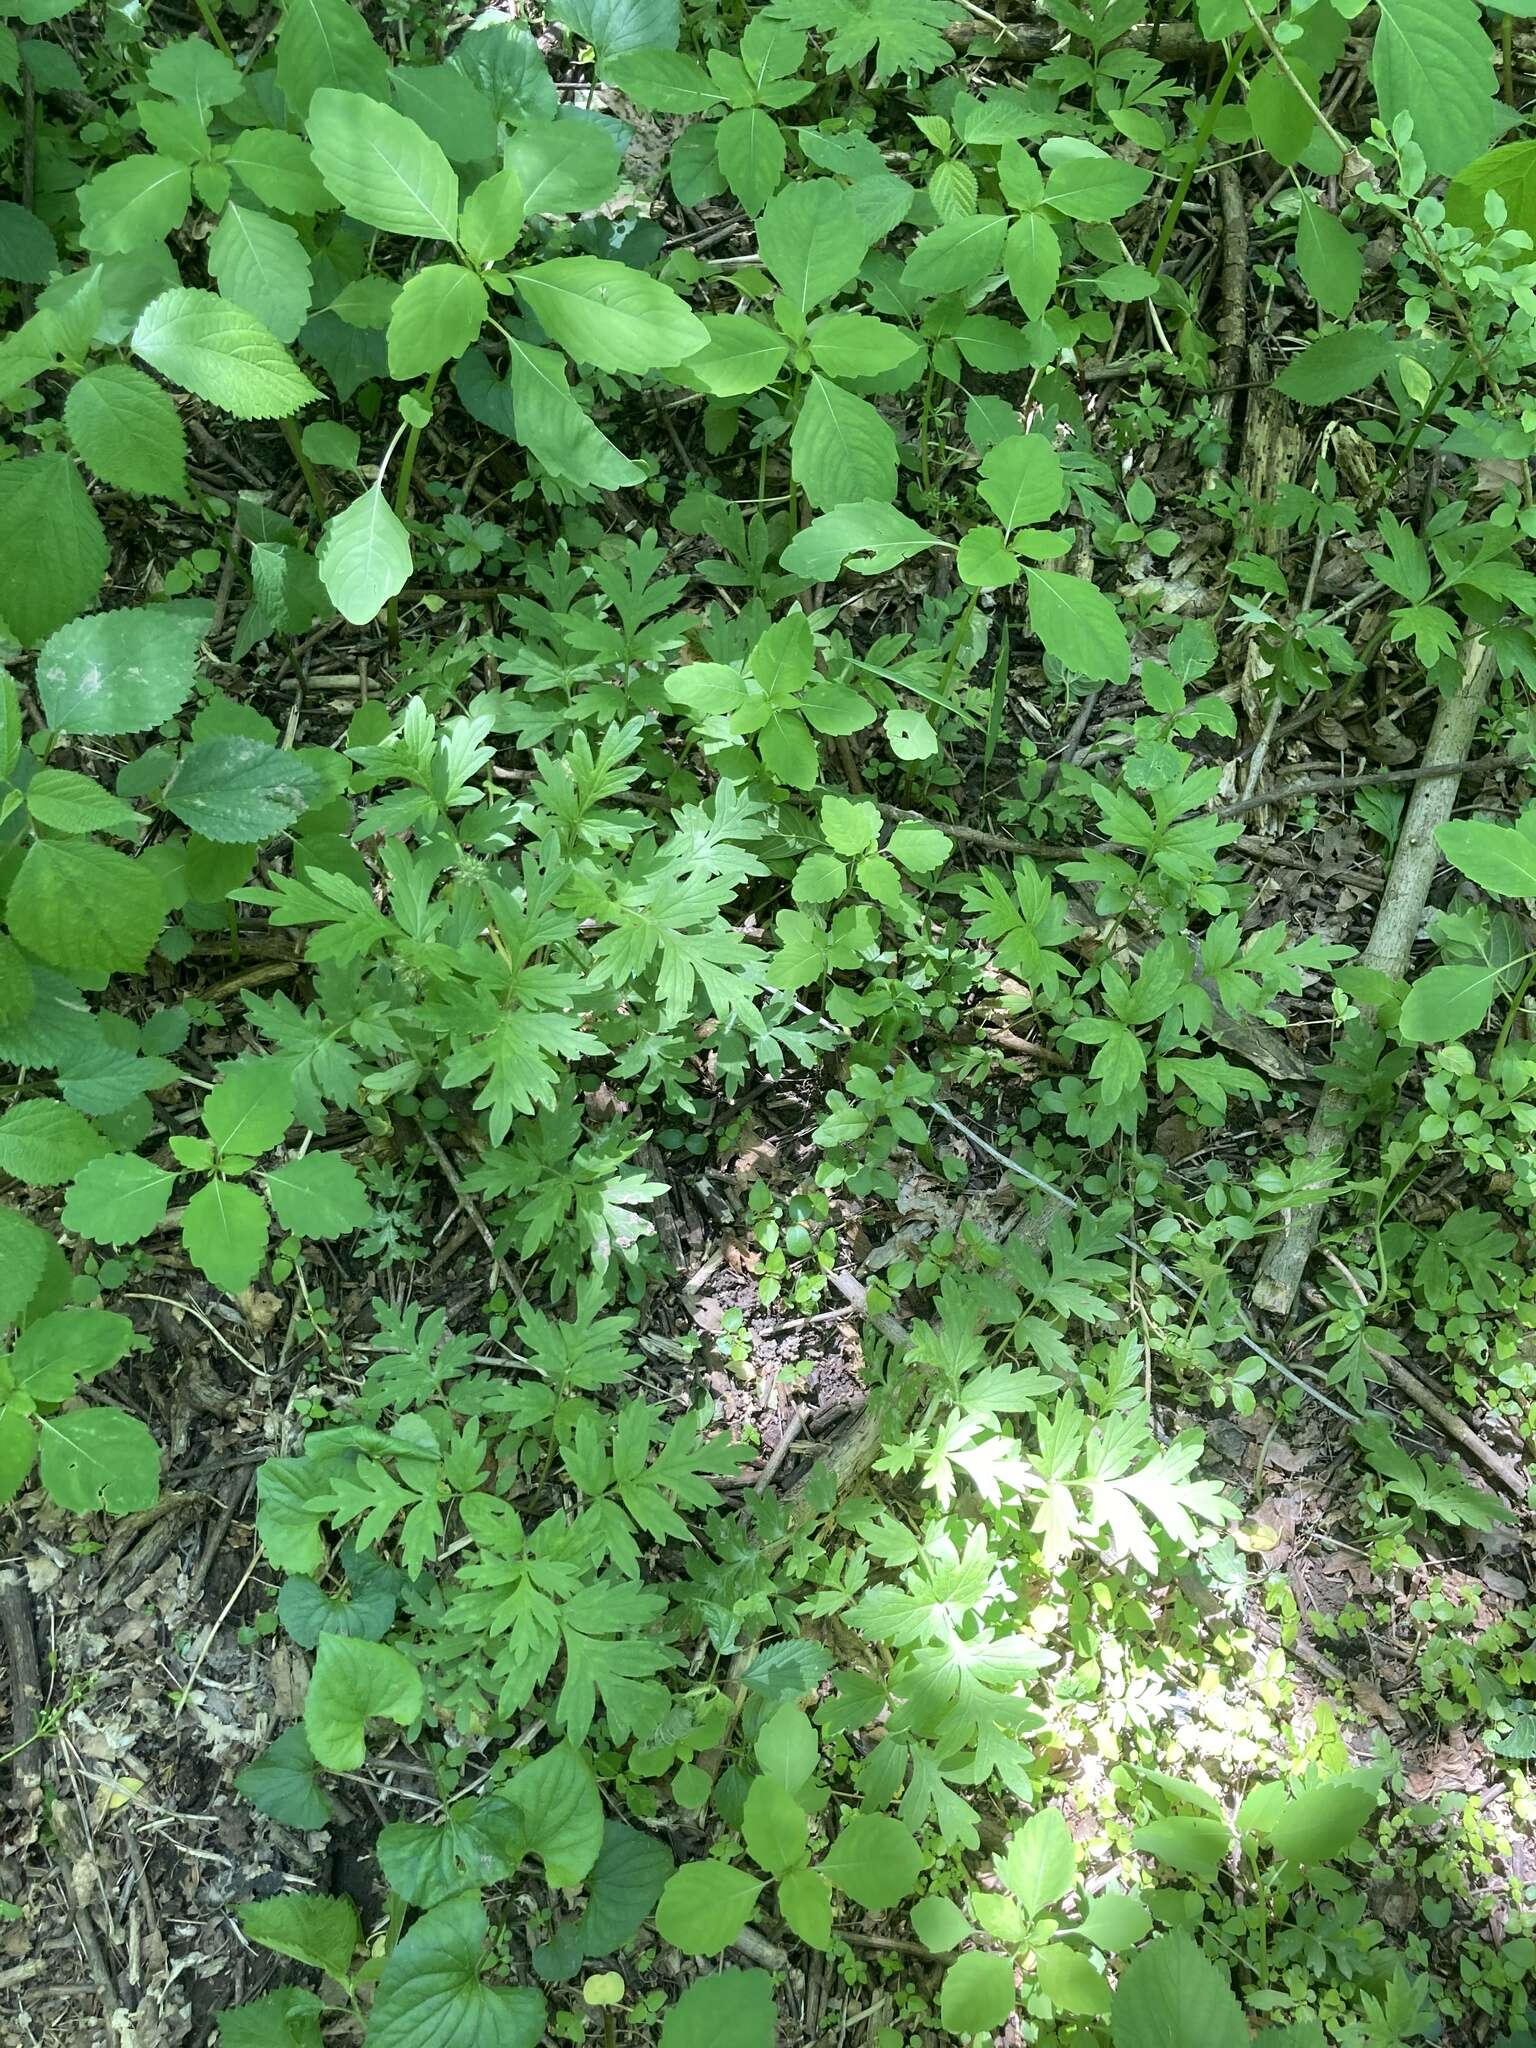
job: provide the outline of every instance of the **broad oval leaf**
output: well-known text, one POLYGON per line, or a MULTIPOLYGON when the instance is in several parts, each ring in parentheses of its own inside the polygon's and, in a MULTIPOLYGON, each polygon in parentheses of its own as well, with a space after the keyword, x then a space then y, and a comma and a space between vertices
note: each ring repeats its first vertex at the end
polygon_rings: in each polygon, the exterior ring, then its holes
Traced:
POLYGON ((443 151, 414 121, 363 93, 322 87, 311 98, 306 119, 315 165, 330 192, 351 215, 370 226, 398 234, 452 241, 458 223, 459 191, 457 176, 443 151))
POLYGON ((415 1664, 391 1645, 323 1634, 317 1645, 314 1668, 304 1706, 304 1728, 313 1755, 324 1768, 343 1771, 358 1769, 366 1754, 366 1727, 371 1719, 387 1719, 406 1727, 419 1718, 425 1705, 421 1676, 415 1664))
POLYGON ((413 565, 408 531, 386 500, 377 482, 327 523, 317 551, 317 565, 322 585, 339 612, 352 624, 368 624, 408 582, 413 565))
POLYGON ((708 336, 701 322, 665 284, 623 264, 585 255, 557 258, 517 271, 517 290, 548 336, 577 360, 604 370, 638 372, 677 365, 704 347, 708 336))
POLYGON ((1113 604, 1086 579, 1061 572, 1027 568, 1030 624, 1045 649, 1067 669, 1090 680, 1123 685, 1130 674, 1130 649, 1124 626, 1113 604))
POLYGON ((98 613, 66 624, 48 638, 37 658, 37 683, 45 717, 55 731, 90 736, 116 736, 143 732, 175 716, 190 695, 194 686, 197 649, 212 617, 211 607, 199 601, 177 602, 98 613))
POLYGON ((158 296, 141 314, 132 336, 133 351, 173 383, 240 419, 275 419, 289 416, 319 397, 320 393, 269 329, 251 313, 208 292, 179 286, 158 296))

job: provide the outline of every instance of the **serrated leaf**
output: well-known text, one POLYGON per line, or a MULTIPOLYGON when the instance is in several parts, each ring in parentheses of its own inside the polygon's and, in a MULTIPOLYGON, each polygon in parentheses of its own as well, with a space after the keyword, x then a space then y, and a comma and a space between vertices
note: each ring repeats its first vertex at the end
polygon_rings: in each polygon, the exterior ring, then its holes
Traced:
POLYGON ((44 768, 36 770, 27 786, 27 812, 35 823, 65 835, 99 832, 121 839, 135 839, 144 824, 137 812, 89 776, 70 770, 44 768))
POLYGON ((1055 516, 1065 503, 1066 493, 1062 465, 1056 450, 1042 435, 1031 433, 1011 436, 987 450, 982 460, 977 491, 1007 532, 1038 524, 1055 516))
POLYGON ((462 204, 458 238, 471 261, 481 266, 498 261, 512 249, 524 225, 526 206, 522 186, 515 169, 509 165, 481 182, 462 204))
POLYGON ((1494 51, 1474 0, 1381 0, 1370 60, 1370 75, 1377 94, 1380 118, 1388 129, 1401 112, 1413 117, 1413 135, 1432 177, 1455 174, 1489 148, 1502 127, 1495 91, 1494 51))
POLYGON ((44 222, 27 208, 10 201, 0 201, 0 277, 10 281, 35 284, 45 283, 58 262, 58 253, 52 234, 44 222))
POLYGON ((406 1727, 421 1716, 425 1704, 421 1676, 414 1663, 392 1646, 326 1635, 320 1638, 304 1710, 304 1727, 313 1755, 324 1768, 343 1771, 358 1769, 366 1754, 365 1731, 370 1719, 387 1719, 406 1727))
POLYGON ((922 1854, 910 1830, 892 1817, 878 1814, 858 1814, 846 1821, 819 1868, 831 1883, 869 1911, 881 1911, 900 1903, 914 1889, 923 1864, 922 1854))
POLYGON ((1295 1794, 1268 1830, 1269 1847, 1279 1860, 1310 1865, 1330 1861, 1350 1846, 1377 1808, 1381 1787, 1381 1773, 1366 1768, 1345 1772, 1295 1794))
POLYGON ((1075 1880, 1077 1863, 1075 1846, 1062 1814, 1055 1808, 1044 1808, 1032 1815, 1013 1835, 1003 1855, 995 1860, 996 1874, 1030 1920, 1035 1919, 1065 1896, 1075 1880))
POLYGON ((291 1070, 280 1059, 251 1056, 239 1060, 225 1070, 202 1103, 202 1121, 209 1138, 221 1154, 255 1158, 280 1143, 295 1115, 295 1092, 291 1070))
POLYGON ((1397 351, 1381 322, 1371 322, 1332 332, 1312 340, 1275 379, 1275 387, 1285 395, 1307 405, 1330 405, 1367 387, 1390 365, 1397 351))
POLYGON ((762 1776, 752 1781, 745 1801, 742 1824, 743 1840, 753 1861, 772 1876, 781 1877, 805 1859, 808 1824, 806 1813, 795 1798, 774 1778, 762 1776))
POLYGON ((1500 988, 1505 970, 1479 962, 1439 964, 1416 979, 1403 1003, 1397 1024, 1401 1036, 1408 1044, 1437 1044, 1467 1037, 1483 1027, 1500 988))
POLYGON ((97 173, 76 195, 81 217, 81 238, 85 247, 98 257, 132 253, 147 245, 161 242, 181 225, 191 201, 190 167, 169 157, 153 154, 128 155, 97 173))
POLYGON ((1464 876, 1491 894, 1522 899, 1536 898, 1536 838, 1514 827, 1478 820, 1455 820, 1437 827, 1435 837, 1440 850, 1464 876))
POLYGON ((355 625, 368 624, 392 597, 396 596, 409 580, 413 564, 408 530, 385 500, 381 486, 377 483, 327 523, 317 551, 317 570, 327 594, 342 616, 355 625))
POLYGON ((241 1292, 256 1276, 266 1255, 269 1221, 266 1209, 254 1191, 239 1182, 215 1177, 196 1190, 186 1205, 182 1224, 183 1244, 192 1263, 215 1286, 231 1294, 241 1292))
POLYGON ((96 975, 141 971, 164 926, 167 908, 161 885, 147 864, 99 844, 75 840, 34 840, 12 885, 5 909, 11 936, 40 959, 65 971, 96 975))
POLYGON ((412 119, 358 92, 321 87, 310 100, 306 119, 315 165, 330 191, 346 210, 367 225, 397 234, 453 241, 458 220, 459 190, 457 175, 441 149, 412 119))
POLYGON ((12 1208, 0 1206, 0 1327, 16 1324, 38 1291, 48 1262, 53 1240, 34 1223, 12 1208))
POLYGON ((1003 252, 1003 265, 1014 299, 1029 320, 1042 318, 1055 292, 1061 269, 1061 244, 1054 228, 1041 212, 1022 213, 1009 230, 1003 252))
POLYGON ((1250 2033, 1224 1972, 1203 1953, 1189 1935, 1181 1931, 1161 1936, 1137 1952, 1123 1968, 1111 2005, 1111 2031, 1115 2048, 1187 2048, 1192 2041, 1204 2048, 1248 2048, 1250 2033))
POLYGON ((49 637, 38 656, 37 682, 46 720, 58 732, 95 736, 115 736, 142 732, 169 719, 182 708, 194 686, 196 653, 211 616, 210 607, 198 602, 173 603, 98 613, 63 626, 49 637))
POLYGON ((1075 220, 1093 223, 1110 222, 1140 203, 1152 185, 1153 173, 1074 138, 1070 144, 1071 154, 1060 157, 1052 166, 1045 184, 1044 203, 1075 220))
POLYGON ((1000 214, 976 215, 947 222, 921 237, 906 260, 901 278, 905 288, 931 298, 947 292, 965 292, 1002 268, 1005 240, 1010 227, 1006 216, 1000 214))
POLYGON ((484 1909, 473 1896, 446 1901, 420 1917, 392 1950, 379 1977, 368 2021, 368 2048, 536 2048, 543 2037, 546 2013, 543 1996, 528 1987, 509 1989, 484 1982, 481 1973, 490 1952, 489 1924, 484 1909))
POLYGON ((702 113, 722 102, 724 95, 696 59, 674 50, 646 49, 618 56, 605 66, 603 78, 639 106, 651 111, 673 114, 702 113))
POLYGON ((698 1976, 666 2013, 658 2048, 724 2048, 773 2048, 778 2037, 772 1978, 766 1971, 730 1969, 698 1976))
POLYGON ((137 1242, 152 1232, 165 1217, 176 1176, 171 1171, 131 1154, 113 1153, 88 1161, 78 1172, 64 1202, 61 1218, 64 1228, 99 1243, 115 1246, 137 1242))
POLYGON ((382 99, 389 93, 389 67, 383 52, 375 44, 361 13, 347 0, 284 0, 282 21, 277 40, 276 80, 289 107, 302 118, 318 88, 344 89, 382 99))
POLYGON ((207 246, 208 269, 218 285, 219 297, 250 312, 281 342, 293 342, 309 315, 313 282, 308 253, 291 225, 231 200, 225 208, 207 246))
POLYGON ((477 276, 457 264, 428 265, 408 278, 391 311, 387 335, 389 374, 400 381, 427 375, 463 354, 479 334, 489 306, 486 289, 477 276))
POLYGON ((311 1153, 265 1175, 266 1190, 281 1228, 311 1239, 332 1239, 367 1226, 374 1219, 370 1201, 356 1170, 336 1152, 311 1153))
POLYGON ((699 320, 665 284, 625 265, 590 256, 556 258, 517 271, 517 290, 548 336, 577 360, 608 371, 640 372, 679 364, 703 347, 708 336, 699 320))
POLYGON ((0 465, 0 559, 5 565, 5 580, 0 592, 0 618, 23 647, 33 647, 92 603, 106 575, 108 560, 107 537, 77 469, 66 454, 54 452, 14 458, 0 465))
POLYGON ((254 844, 288 828, 314 800, 320 788, 315 774, 291 752, 256 739, 232 735, 197 741, 185 749, 163 796, 164 805, 193 831, 218 844, 254 844))
POLYGON ((301 137, 273 129, 244 129, 222 149, 222 163, 264 205, 293 216, 323 213, 333 209, 336 203, 315 168, 309 146, 301 137))
POLYGON ((643 49, 674 49, 679 39, 680 19, 679 0, 559 0, 549 9, 555 18, 592 46, 601 72, 614 57, 643 49))
POLYGON ((716 128, 716 145, 719 164, 728 186, 749 215, 757 215, 782 182, 786 159, 786 146, 782 130, 765 107, 737 108, 726 115, 716 128))
POLYGON ((125 363, 108 363, 88 372, 73 383, 64 404, 64 426, 76 451, 98 480, 120 490, 182 502, 186 499, 186 435, 172 398, 143 372, 125 363))
POLYGON ((813 1949, 824 1953, 830 1948, 832 1933, 832 1894, 830 1885, 818 1869, 790 1870, 780 1881, 777 1888, 777 1899, 780 1915, 795 1935, 813 1949))
POLYGON ((958 2035, 985 2036, 1009 2019, 1015 2004, 1014 1968, 1010 1957, 975 1950, 959 1957, 945 1972, 940 1992, 940 2020, 946 2032, 958 2035))
POLYGON ((350 1898, 306 1892, 247 1902, 237 1909, 241 1925, 248 1937, 266 1948, 337 1978, 346 1978, 362 1936, 356 1907, 350 1898))
POLYGON ((756 392, 774 381, 788 356, 788 342, 761 321, 744 314, 705 315, 700 322, 706 333, 705 346, 680 367, 682 380, 714 396, 728 398, 756 392))
POLYGON ((115 1515, 137 1513, 154 1505, 159 1493, 159 1449, 144 1423, 116 1408, 93 1407, 66 1411, 39 1421, 39 1477, 54 1503, 77 1514, 105 1511, 115 1515))
POLYGON ((52 1098, 40 1097, 14 1103, 0 1118, 0 1169, 30 1187, 54 1187, 73 1179, 83 1166, 107 1152, 106 1143, 88 1119, 67 1105, 52 1098))
POLYGON ((131 342, 134 352, 173 383, 240 419, 277 419, 292 415, 321 395, 284 347, 256 316, 206 291, 178 287, 155 298, 139 317, 131 342))

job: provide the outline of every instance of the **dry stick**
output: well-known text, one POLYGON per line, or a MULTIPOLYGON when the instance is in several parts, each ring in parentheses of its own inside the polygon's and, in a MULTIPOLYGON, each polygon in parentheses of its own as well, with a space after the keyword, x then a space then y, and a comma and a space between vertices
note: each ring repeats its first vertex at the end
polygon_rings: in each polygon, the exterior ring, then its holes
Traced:
POLYGON ((1516 1502, 1524 1506, 1530 1491, 1530 1485, 1513 1464, 1498 1453, 1468 1424, 1447 1407, 1443 1401, 1413 1373, 1393 1357, 1367 1346, 1369 1353, 1398 1388, 1435 1421, 1441 1430, 1487 1470, 1516 1502))
POLYGON ((40 1797, 42 1778, 41 1748, 37 1740, 37 1716, 43 1698, 33 1622, 31 1597, 23 1576, 16 1570, 0 1575, 0 1639, 3 1643, 9 1679, 12 1719, 5 1747, 11 1750, 12 1781, 15 1805, 28 1812, 40 1797))
MULTIPOLYGON (((1474 737, 1491 678, 1494 658, 1478 633, 1468 641, 1460 686, 1439 708, 1424 754, 1425 775, 1414 789, 1370 939, 1359 964, 1398 982, 1406 973, 1438 858, 1434 830, 1448 820, 1454 808, 1466 752, 1474 737)), ((1283 1228, 1265 1250, 1251 1295, 1255 1308, 1282 1319, 1291 1312, 1321 1226, 1323 1204, 1313 1203, 1287 1212, 1283 1228)), ((1344 1091, 1332 1085, 1323 1092, 1308 1133, 1307 1152, 1314 1160, 1340 1164, 1344 1156, 1336 1128, 1350 1101, 1344 1091)), ((1362 1004, 1362 1011, 1369 1019, 1375 1011, 1362 1004)))
POLYGON ((1371 771, 1352 776, 1310 779, 1276 786, 1204 813, 1208 818, 1222 822, 1263 807, 1277 806, 1311 796, 1347 793, 1359 789, 1469 776, 1480 777, 1508 767, 1529 767, 1531 757, 1504 752, 1487 754, 1475 760, 1428 761, 1407 768, 1371 771))

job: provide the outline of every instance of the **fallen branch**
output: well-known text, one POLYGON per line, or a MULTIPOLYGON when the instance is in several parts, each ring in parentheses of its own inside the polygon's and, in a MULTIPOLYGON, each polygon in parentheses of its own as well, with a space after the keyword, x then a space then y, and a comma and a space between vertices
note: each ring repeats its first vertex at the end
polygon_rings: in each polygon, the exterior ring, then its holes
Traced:
MULTIPOLYGON (((1359 964, 1397 982, 1405 976, 1437 863, 1436 828, 1449 819, 1490 682, 1494 661, 1481 636, 1473 633, 1466 648, 1461 682, 1455 694, 1440 705, 1425 751, 1421 774, 1409 806, 1370 939, 1359 964)), ((1315 1203, 1286 1212, 1283 1227, 1266 1249, 1251 1293, 1255 1308, 1282 1319, 1290 1314, 1320 1230, 1323 1204, 1315 1203)), ((1343 1090, 1329 1086, 1322 1095, 1308 1132, 1307 1154, 1321 1165, 1339 1165, 1344 1157, 1336 1129, 1350 1102, 1343 1090)))

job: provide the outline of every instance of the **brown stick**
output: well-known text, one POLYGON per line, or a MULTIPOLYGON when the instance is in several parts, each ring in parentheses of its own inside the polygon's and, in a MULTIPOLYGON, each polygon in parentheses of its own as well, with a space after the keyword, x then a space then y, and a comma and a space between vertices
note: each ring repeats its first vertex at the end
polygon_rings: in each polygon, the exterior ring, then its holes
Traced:
POLYGON ((0 1638, 3 1642, 8 1675, 12 1714, 7 1748, 11 1751, 13 1797, 17 1808, 26 1812, 41 1802, 42 1750, 37 1738, 38 1716, 43 1698, 29 1590, 19 1570, 0 1575, 0 1638))
POLYGON ((1480 777, 1507 767, 1531 767, 1530 757, 1505 753, 1491 753, 1475 759, 1438 762, 1425 761, 1408 768, 1371 771, 1352 776, 1311 779, 1262 791, 1203 814, 1223 822, 1262 807, 1277 806, 1309 796, 1345 793, 1369 787, 1419 783, 1423 781, 1463 776, 1480 777))

